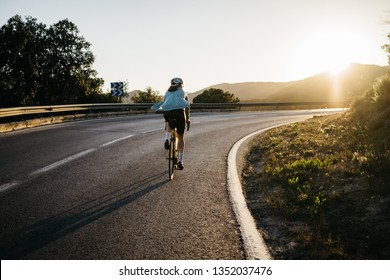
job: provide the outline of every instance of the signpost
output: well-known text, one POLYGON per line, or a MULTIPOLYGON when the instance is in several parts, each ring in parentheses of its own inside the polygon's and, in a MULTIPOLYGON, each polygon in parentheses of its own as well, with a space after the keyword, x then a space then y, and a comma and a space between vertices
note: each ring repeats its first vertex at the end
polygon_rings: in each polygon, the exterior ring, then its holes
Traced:
POLYGON ((122 82, 111 82, 111 95, 113 96, 122 97, 124 94, 124 83, 122 82))

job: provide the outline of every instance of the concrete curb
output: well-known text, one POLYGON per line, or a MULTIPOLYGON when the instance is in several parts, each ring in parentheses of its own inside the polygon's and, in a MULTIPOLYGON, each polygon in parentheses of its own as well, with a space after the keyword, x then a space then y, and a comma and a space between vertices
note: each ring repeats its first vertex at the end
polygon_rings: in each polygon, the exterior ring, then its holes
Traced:
POLYGON ((229 153, 228 158, 228 170, 227 174, 228 190, 233 209, 240 229, 244 245, 244 249, 246 254, 246 258, 250 260, 271 260, 272 258, 266 246, 263 238, 256 226, 256 223, 247 206, 245 197, 244 196, 236 162, 238 150, 243 143, 250 138, 266 131, 287 124, 282 124, 263 129, 252 133, 242 138, 234 144, 229 153))

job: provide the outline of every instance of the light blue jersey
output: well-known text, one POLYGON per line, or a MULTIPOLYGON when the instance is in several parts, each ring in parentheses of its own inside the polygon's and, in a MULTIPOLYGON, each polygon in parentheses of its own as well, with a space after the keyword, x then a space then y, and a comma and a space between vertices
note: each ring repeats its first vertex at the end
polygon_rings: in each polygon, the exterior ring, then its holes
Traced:
POLYGON ((164 101, 162 102, 157 103, 152 106, 151 109, 155 111, 168 111, 180 109, 189 108, 190 106, 189 101, 186 100, 187 96, 187 94, 183 91, 184 90, 180 88, 175 91, 171 92, 167 91, 164 97, 164 101))

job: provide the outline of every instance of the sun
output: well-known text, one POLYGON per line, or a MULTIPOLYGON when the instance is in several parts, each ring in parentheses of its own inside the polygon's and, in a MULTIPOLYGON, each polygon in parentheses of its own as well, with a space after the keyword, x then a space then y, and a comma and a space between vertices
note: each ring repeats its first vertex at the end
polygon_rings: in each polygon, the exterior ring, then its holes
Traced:
POLYGON ((330 73, 334 75, 340 74, 346 69, 348 65, 352 63, 352 58, 350 53, 350 49, 349 42, 347 44, 344 40, 342 34, 336 33, 332 33, 325 36, 319 47, 323 55, 318 61, 318 66, 323 68, 321 69, 330 73))
POLYGON ((340 59, 331 63, 325 68, 325 71, 330 73, 331 75, 336 76, 342 74, 348 67, 352 62, 353 61, 345 60, 342 58, 340 58, 340 59))
POLYGON ((356 52, 357 46, 361 45, 361 36, 352 29, 341 28, 340 26, 328 26, 325 28, 319 28, 306 33, 299 41, 293 51, 294 59, 293 64, 298 75, 305 77, 327 71, 333 75, 337 75, 347 68, 348 65, 355 61, 358 56, 356 52))

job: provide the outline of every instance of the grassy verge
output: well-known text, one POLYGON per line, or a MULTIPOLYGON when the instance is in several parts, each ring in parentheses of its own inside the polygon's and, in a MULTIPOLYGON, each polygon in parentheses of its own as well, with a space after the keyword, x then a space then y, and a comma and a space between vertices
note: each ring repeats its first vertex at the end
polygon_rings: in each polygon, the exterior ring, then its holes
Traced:
MULTIPOLYGON (((275 259, 390 259, 390 147, 389 143, 390 127, 390 106, 386 106, 383 97, 375 106, 372 96, 376 96, 377 89, 373 88, 365 97, 355 103, 348 113, 314 118, 305 122, 290 125, 272 130, 255 138, 252 142, 247 164, 242 175, 249 207, 257 221, 259 229, 264 233, 266 241, 275 259)), ((390 95, 390 89, 382 97, 390 95)))

